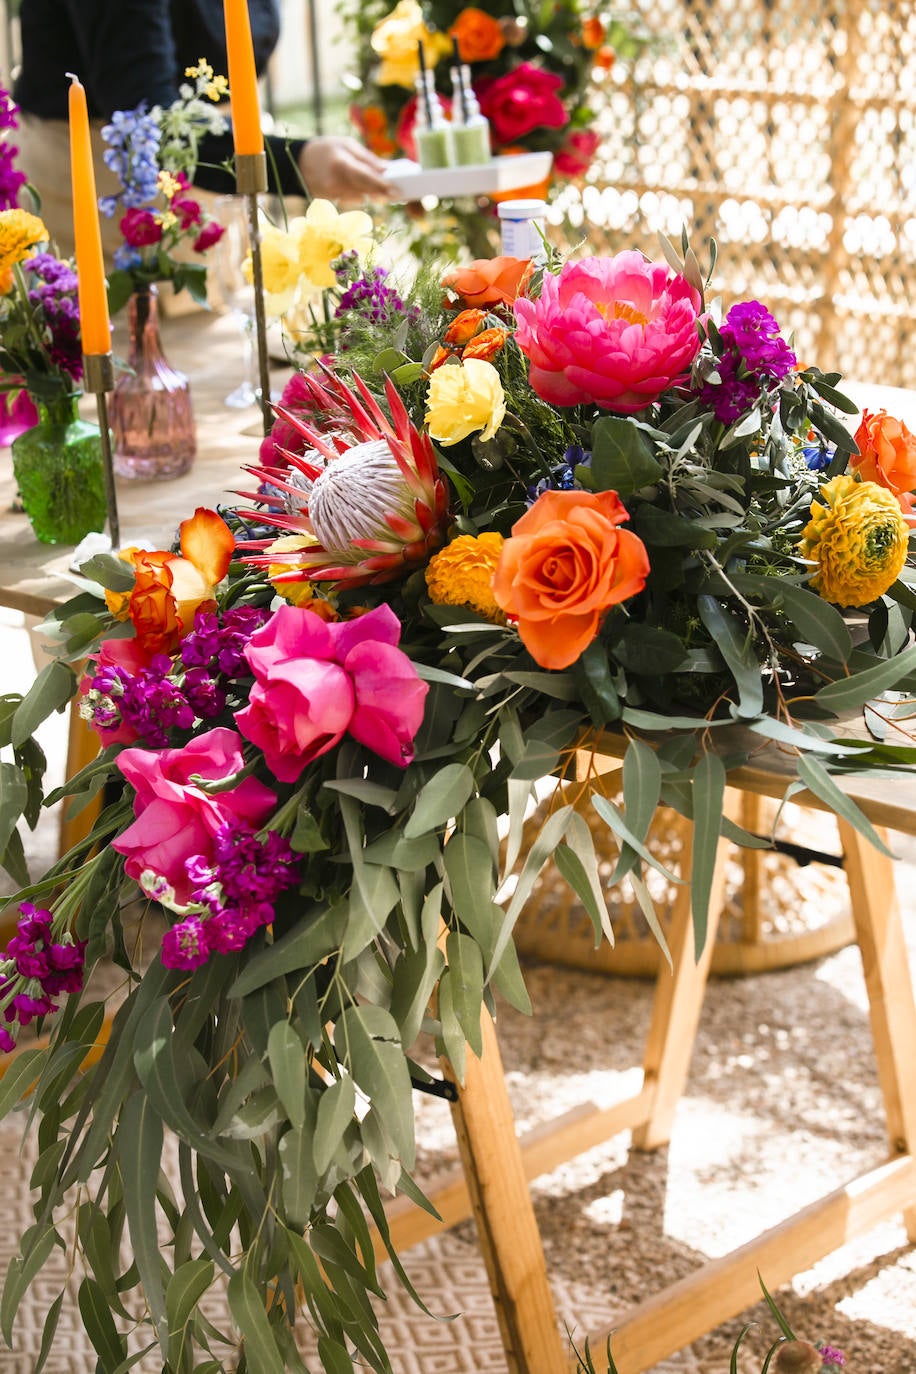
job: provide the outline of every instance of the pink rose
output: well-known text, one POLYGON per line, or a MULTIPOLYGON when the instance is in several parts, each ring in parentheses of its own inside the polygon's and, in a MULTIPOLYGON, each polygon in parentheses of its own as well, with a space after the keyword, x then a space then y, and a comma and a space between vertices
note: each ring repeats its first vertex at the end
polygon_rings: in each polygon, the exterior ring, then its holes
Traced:
POLYGON ((147 246, 160 242, 163 233, 162 226, 152 211, 144 208, 133 208, 126 211, 120 222, 120 229, 128 246, 137 247, 147 246))
POLYGON ((600 136, 596 131, 589 129, 576 129, 569 133, 564 143, 554 156, 554 169, 558 174, 568 177, 576 177, 584 175, 592 162, 600 142, 600 136))
POLYGON ((194 251, 202 254, 221 240, 226 228, 215 220, 210 220, 203 227, 192 245, 194 251))
POLYGON ((422 721, 427 686, 419 678, 409 658, 397 647, 401 624, 388 606, 381 606, 350 622, 328 624, 305 607, 281 606, 264 626, 254 634, 243 652, 256 678, 247 708, 237 715, 238 730, 261 749, 272 772, 280 781, 294 782, 308 763, 334 747, 346 732, 387 760, 404 768, 413 757, 412 742, 422 721))
POLYGON ((481 80, 477 85, 480 108, 490 121, 493 140, 498 145, 514 145, 538 128, 563 128, 568 122, 567 112, 557 93, 564 85, 562 77, 548 72, 528 62, 523 62, 505 74, 492 80, 481 80))
POLYGON ((627 415, 647 408, 664 391, 685 376, 700 347, 698 324, 701 299, 698 291, 664 265, 651 264, 638 251, 626 250, 611 258, 594 258, 565 264, 558 275, 545 274, 539 300, 518 299, 514 306, 518 324, 515 341, 530 360, 529 380, 533 389, 545 400, 560 407, 589 402, 627 415))
POLYGON ((165 879, 174 890, 177 903, 188 902, 192 888, 185 869, 186 860, 200 854, 209 863, 214 855, 214 837, 222 824, 254 830, 264 824, 276 805, 276 793, 257 780, 247 776, 231 791, 210 795, 191 779, 196 775, 206 780, 222 780, 240 771, 244 764, 240 738, 231 730, 220 726, 191 740, 182 748, 153 751, 136 748, 124 750, 117 758, 118 769, 135 790, 134 808, 135 822, 111 845, 126 857, 126 872, 137 881, 147 868, 165 879))

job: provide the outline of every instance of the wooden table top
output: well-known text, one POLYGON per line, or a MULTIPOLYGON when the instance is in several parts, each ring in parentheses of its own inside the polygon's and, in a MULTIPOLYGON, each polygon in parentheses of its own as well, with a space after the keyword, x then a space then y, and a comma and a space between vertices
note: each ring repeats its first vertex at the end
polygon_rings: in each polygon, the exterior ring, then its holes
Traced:
MULTIPOLYGON (((256 461, 262 429, 258 407, 241 410, 225 406, 222 399, 241 380, 242 358, 239 326, 232 317, 200 312, 161 320, 163 347, 170 362, 190 376, 198 439, 198 454, 190 472, 177 479, 156 483, 116 480, 122 544, 146 542, 155 547, 169 547, 180 521, 192 514, 196 506, 232 503, 232 491, 249 484, 241 463, 256 461)), ((0 460, 0 605, 42 617, 76 590, 66 576, 72 553, 71 547, 44 545, 35 539, 26 515, 10 511, 16 489, 8 449, 0 460)), ((123 325, 117 322, 114 349, 117 357, 125 354, 123 325)), ((86 418, 96 418, 93 397, 84 400, 86 418)), ((274 384, 280 385, 289 372, 284 372, 274 384)))

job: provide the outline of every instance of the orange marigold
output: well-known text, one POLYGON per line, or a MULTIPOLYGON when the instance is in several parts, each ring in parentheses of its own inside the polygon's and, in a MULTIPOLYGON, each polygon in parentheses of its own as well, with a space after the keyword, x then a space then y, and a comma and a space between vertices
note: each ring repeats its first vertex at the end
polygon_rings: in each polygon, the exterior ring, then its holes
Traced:
POLYGON ((503 536, 496 532, 486 532, 478 536, 461 535, 434 555, 426 569, 426 580, 430 598, 434 604, 468 607, 485 619, 497 624, 505 623, 505 615, 496 603, 492 589, 492 582, 504 542, 503 536))

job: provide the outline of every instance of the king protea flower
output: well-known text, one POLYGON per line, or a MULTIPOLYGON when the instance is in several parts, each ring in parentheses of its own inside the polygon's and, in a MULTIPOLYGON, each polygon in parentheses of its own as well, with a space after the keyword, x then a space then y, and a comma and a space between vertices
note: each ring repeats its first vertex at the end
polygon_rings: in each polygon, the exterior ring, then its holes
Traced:
POLYGON ((268 507, 268 511, 247 512, 254 521, 312 541, 297 549, 271 548, 272 540, 248 541, 243 547, 265 550, 245 561, 271 568, 274 582, 337 581, 353 586, 387 582, 422 564, 443 541, 448 508, 447 488, 440 474, 430 438, 416 430, 393 383, 386 378, 385 393, 392 420, 388 419, 359 376, 353 376, 355 391, 331 374, 324 384, 309 376, 302 379, 313 394, 314 412, 331 416, 345 410, 348 424, 322 433, 290 412, 279 412, 311 447, 302 455, 280 450, 289 467, 252 466, 245 469, 259 480, 259 491, 238 493, 268 507), (277 574, 278 562, 288 570, 277 574))

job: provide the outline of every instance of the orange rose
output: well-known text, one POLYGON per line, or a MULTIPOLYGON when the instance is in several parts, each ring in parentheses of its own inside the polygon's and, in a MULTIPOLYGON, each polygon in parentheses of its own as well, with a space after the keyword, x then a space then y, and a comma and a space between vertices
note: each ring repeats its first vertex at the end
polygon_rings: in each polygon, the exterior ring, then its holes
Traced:
POLYGON ((860 453, 851 457, 851 464, 861 479, 872 481, 891 490, 896 495, 916 489, 916 438, 902 421, 890 416, 883 410, 872 413, 866 410, 854 437, 860 453))
POLYGON ((612 606, 639 593, 650 570, 645 546, 636 534, 616 528, 630 517, 616 492, 548 491, 541 495, 527 513, 513 526, 512 536, 505 542, 493 581, 495 602, 517 621, 520 637, 537 664, 547 669, 564 669, 574 662, 597 635, 604 613, 612 606))
POLYGON ((426 366, 426 371, 429 376, 441 366, 449 361, 454 355, 451 351, 441 346, 437 346, 434 354, 426 366))
POLYGON ((481 328, 488 312, 481 309, 467 309, 460 312, 451 323, 444 334, 444 342, 455 347, 460 347, 468 343, 481 328))
POLYGON ((590 50, 595 50, 600 48, 604 42, 606 31, 603 22, 597 17, 590 17, 583 20, 582 29, 582 41, 585 47, 590 50))
POLYGON ((478 260, 463 268, 456 269, 443 278, 443 285, 447 286, 468 306, 482 307, 502 304, 511 306, 519 295, 523 293, 534 270, 531 260, 511 257, 496 257, 491 259, 478 260))
POLYGON ((132 550, 129 555, 135 571, 135 583, 128 600, 128 612, 141 647, 146 654, 171 653, 192 628, 197 610, 210 608, 215 602, 215 588, 227 572, 235 547, 235 541, 227 525, 215 512, 200 507, 180 527, 180 556, 167 551, 132 550))
POLYGON ((508 336, 508 331, 495 327, 491 327, 478 334, 467 343, 462 352, 462 361, 473 358, 489 361, 502 349, 508 336))
POLYGON ((469 7, 461 11, 449 32, 457 47, 462 63, 489 61, 497 57, 505 45, 506 39, 498 19, 475 7, 469 7))

